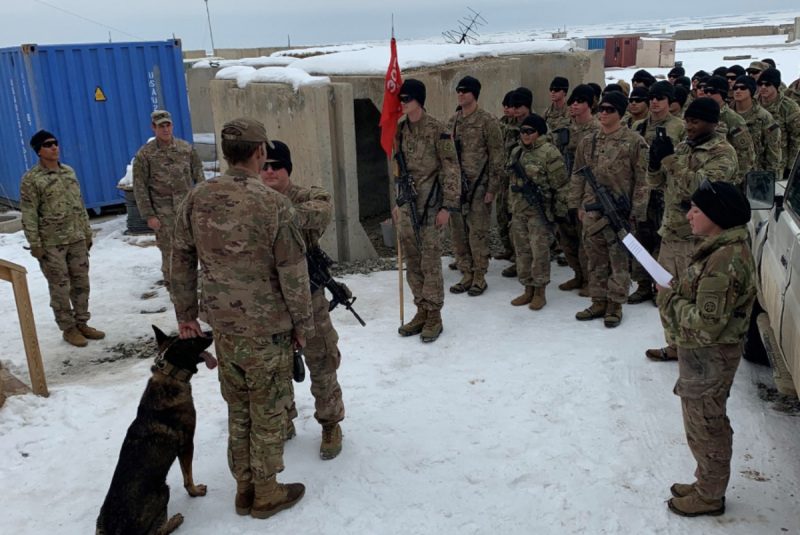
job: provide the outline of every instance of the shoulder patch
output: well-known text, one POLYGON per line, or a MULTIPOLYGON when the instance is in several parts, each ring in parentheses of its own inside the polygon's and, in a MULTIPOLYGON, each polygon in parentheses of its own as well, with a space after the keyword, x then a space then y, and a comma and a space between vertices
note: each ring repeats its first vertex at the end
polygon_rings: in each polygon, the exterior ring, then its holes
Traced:
POLYGON ((444 133, 440 133, 439 139, 442 140, 449 140, 451 139, 451 135, 450 133, 442 132, 444 133))

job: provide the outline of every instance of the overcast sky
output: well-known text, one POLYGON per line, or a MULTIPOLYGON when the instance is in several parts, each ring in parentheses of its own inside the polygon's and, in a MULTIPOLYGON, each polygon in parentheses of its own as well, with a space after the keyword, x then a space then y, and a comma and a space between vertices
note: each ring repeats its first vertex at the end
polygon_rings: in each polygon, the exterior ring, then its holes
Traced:
MULTIPOLYGON (((394 3, 371 0, 208 0, 216 48, 230 48, 286 45, 288 35, 293 45, 315 45, 387 38, 390 34, 391 16, 394 11, 396 37, 403 39, 439 36, 442 31, 455 28, 457 19, 467 13, 467 5, 481 12, 489 23, 481 30, 485 33, 533 28, 546 28, 638 20, 658 20, 690 16, 735 15, 753 12, 753 0, 737 0, 701 2, 694 0, 672 0, 668 2, 599 2, 595 0, 524 1, 424 0, 404 0, 394 3)), ((109 41, 109 34, 114 41, 159 40, 176 36, 182 39, 184 49, 211 49, 205 0, 0 0, 0 47, 13 46, 25 43, 81 43, 109 41)), ((797 9, 798 0, 762 0, 756 3, 760 11, 797 9)))

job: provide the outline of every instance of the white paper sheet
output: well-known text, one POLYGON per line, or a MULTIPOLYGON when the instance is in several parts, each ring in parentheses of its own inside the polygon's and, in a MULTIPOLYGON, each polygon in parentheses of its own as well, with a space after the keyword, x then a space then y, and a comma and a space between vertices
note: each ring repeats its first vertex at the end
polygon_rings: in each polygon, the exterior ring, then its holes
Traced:
POLYGON ((635 258, 639 262, 655 281, 659 285, 663 287, 668 287, 673 277, 665 268, 661 266, 635 237, 630 233, 621 241, 635 258))

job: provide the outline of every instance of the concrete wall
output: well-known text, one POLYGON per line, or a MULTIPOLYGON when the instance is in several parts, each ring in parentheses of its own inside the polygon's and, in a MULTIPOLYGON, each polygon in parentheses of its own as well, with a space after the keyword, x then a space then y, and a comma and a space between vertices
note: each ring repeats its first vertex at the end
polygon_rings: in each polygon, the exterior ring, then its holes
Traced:
POLYGON ((692 30, 680 30, 675 32, 673 36, 675 40, 688 40, 716 38, 751 36, 772 35, 777 35, 783 32, 778 26, 744 26, 742 27, 712 28, 692 30))
POLYGON ((639 39, 636 60, 636 66, 641 68, 660 67, 673 67, 675 59, 675 40, 670 40, 639 39))
POLYGON ((193 133, 215 133, 210 91, 210 83, 220 68, 188 68, 186 71, 186 77, 191 120, 193 133))
POLYGON ((336 260, 349 260, 375 257, 376 253, 359 221, 357 182, 352 179, 357 176, 357 166, 352 88, 345 84, 333 84, 321 86, 303 86, 296 94, 291 87, 283 84, 249 83, 245 89, 238 88, 235 81, 213 79, 210 83, 210 95, 214 119, 214 132, 219 132, 226 121, 241 116, 247 116, 261 121, 266 125, 269 136, 286 142, 292 151, 293 169, 292 180, 301 185, 319 185, 333 194, 335 208, 335 217, 322 239, 322 246, 336 260))
POLYGON ((289 49, 289 47, 282 46, 284 47, 270 47, 248 48, 219 48, 214 50, 214 56, 225 59, 239 59, 265 56, 269 56, 275 52, 289 49))
POLYGON ((205 50, 183 50, 182 53, 184 59, 198 59, 205 58, 207 54, 205 50))

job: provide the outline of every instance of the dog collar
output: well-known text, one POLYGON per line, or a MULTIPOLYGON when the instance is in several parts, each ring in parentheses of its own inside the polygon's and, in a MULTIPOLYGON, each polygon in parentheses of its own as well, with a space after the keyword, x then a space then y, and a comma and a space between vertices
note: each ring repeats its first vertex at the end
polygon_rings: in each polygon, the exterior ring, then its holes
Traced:
POLYGON ((175 366, 165 360, 161 360, 155 364, 156 369, 165 375, 176 379, 188 383, 192 376, 193 372, 175 366))

